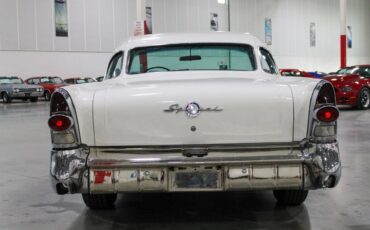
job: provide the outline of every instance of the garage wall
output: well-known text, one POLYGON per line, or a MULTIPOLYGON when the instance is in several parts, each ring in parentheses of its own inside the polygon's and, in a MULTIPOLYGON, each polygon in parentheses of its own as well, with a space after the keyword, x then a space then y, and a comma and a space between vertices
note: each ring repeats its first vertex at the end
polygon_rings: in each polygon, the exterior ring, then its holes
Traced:
MULTIPOLYGON (((136 0, 68 0, 68 13, 69 37, 56 37, 54 27, 54 13, 53 0, 0 0, 0 75, 17 75, 23 78, 38 75, 58 75, 63 77, 78 76, 93 76, 103 75, 112 51, 132 34, 133 23, 136 18, 136 0)), ((285 68, 295 67, 307 70, 333 71, 339 67, 339 0, 229 0, 231 5, 231 31, 250 32, 264 41, 264 18, 272 18, 272 44, 271 49, 280 67, 285 68), (309 22, 316 22, 316 47, 309 47, 309 22)), ((210 13, 217 13, 219 17, 219 30, 228 30, 228 22, 227 5, 223 4, 226 0, 146 0, 146 5, 152 7, 153 21, 153 29, 154 33, 168 32, 210 31, 210 13)), ((370 44, 367 40, 370 36, 369 26, 370 22, 370 0, 348 0, 348 12, 347 23, 352 26, 353 38, 353 48, 348 50, 348 64, 370 63, 370 44)))
MULTIPOLYGON (((300 68, 308 71, 315 70, 331 72, 337 70, 340 62, 339 53, 339 36, 340 32, 339 17, 339 0, 230 0, 230 21, 231 31, 238 32, 250 32, 264 42, 264 21, 266 17, 272 19, 272 43, 270 47, 280 68, 300 68), (309 32, 309 26, 312 21, 316 24, 316 47, 310 47, 309 32)), ((153 17, 153 29, 154 33, 165 32, 193 32, 210 30, 210 12, 219 14, 219 29, 228 31, 227 18, 227 7, 222 0, 147 0, 147 5, 152 7, 153 17)), ((353 48, 347 50, 347 65, 370 63, 370 44, 368 40, 370 33, 369 27, 370 21, 370 0, 347 0, 347 24, 352 26, 353 48)))
MULTIPOLYGON (((272 44, 270 48, 280 68, 300 68, 306 70, 310 70, 333 71, 338 69, 340 61, 339 56, 339 39, 340 31, 339 0, 234 0, 230 0, 231 5, 231 30, 241 32, 247 31, 255 35, 264 42, 264 22, 265 18, 271 18, 272 22, 272 44), (309 32, 309 26, 312 21, 316 24, 316 47, 310 47, 309 32)), ((370 22, 370 0, 348 0, 347 17, 347 25, 352 26, 353 44, 353 49, 347 49, 348 65, 370 63, 370 44, 368 41, 370 34, 369 26, 370 22)))
POLYGON ((219 30, 226 31, 228 30, 228 9, 226 4, 227 0, 146 0, 146 5, 152 7, 153 21, 153 33, 172 32, 197 32, 210 31, 210 13, 218 13, 219 30))
POLYGON ((96 76, 104 74, 106 66, 114 49, 132 34, 133 23, 136 18, 136 1, 132 0, 68 0, 67 5, 69 33, 69 37, 56 37, 54 25, 54 0, 0 0, 0 75, 17 75, 23 78, 38 75, 58 75, 63 77, 78 76, 96 76))

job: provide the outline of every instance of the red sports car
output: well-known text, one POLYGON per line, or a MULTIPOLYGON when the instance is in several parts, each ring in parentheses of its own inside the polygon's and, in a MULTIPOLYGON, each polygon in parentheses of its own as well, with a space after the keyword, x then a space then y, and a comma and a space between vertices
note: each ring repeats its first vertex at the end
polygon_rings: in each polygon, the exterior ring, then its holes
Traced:
POLYGON ((296 69, 280 69, 280 73, 282 76, 286 76, 303 77, 316 78, 315 76, 307 72, 296 69))
POLYGON ((54 76, 43 76, 41 77, 34 77, 30 78, 25 81, 28 84, 35 84, 43 86, 44 90, 44 92, 43 96, 47 102, 48 100, 49 102, 52 93, 53 93, 55 89, 62 87, 67 85, 63 80, 62 78, 54 76))
POLYGON ((339 70, 334 74, 329 75, 323 78, 329 81, 335 86, 337 104, 342 105, 348 105, 357 106, 358 109, 368 109, 370 104, 370 65, 357 65, 344 68, 339 70))

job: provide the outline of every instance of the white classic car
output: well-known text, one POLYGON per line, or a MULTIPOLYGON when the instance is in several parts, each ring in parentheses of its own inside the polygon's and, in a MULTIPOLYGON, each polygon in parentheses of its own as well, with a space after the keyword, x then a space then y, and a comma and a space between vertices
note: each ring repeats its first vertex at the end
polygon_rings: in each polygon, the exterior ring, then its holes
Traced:
POLYGON ((118 193, 133 192, 192 192, 248 190, 271 190, 279 203, 283 205, 299 205, 305 200, 309 190, 335 187, 341 177, 341 165, 336 137, 338 112, 336 107, 334 90, 331 84, 322 80, 303 78, 282 78, 270 53, 256 38, 248 34, 218 33, 157 34, 133 38, 119 48, 112 58, 103 82, 60 88, 52 95, 50 117, 48 123, 51 130, 52 149, 50 170, 53 187, 58 194, 81 193, 85 204, 92 209, 111 208, 114 204, 118 193))

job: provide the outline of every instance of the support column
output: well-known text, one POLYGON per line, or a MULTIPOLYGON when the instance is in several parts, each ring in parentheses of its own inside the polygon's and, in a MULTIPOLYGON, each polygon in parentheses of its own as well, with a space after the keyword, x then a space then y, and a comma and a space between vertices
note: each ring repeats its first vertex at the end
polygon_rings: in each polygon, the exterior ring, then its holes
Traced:
POLYGON ((342 68, 346 67, 347 63, 346 62, 347 57, 346 52, 347 46, 346 41, 347 43, 346 30, 346 18, 347 4, 347 0, 340 0, 340 67, 342 68))

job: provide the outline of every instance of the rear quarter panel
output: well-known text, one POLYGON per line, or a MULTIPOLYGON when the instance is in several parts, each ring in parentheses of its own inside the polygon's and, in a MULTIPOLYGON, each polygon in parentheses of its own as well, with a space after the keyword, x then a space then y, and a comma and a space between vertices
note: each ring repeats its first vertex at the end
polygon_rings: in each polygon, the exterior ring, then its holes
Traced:
POLYGON ((309 78, 282 78, 290 87, 292 91, 293 96, 294 110, 294 130, 293 137, 294 141, 300 141, 307 137, 308 122, 310 109, 311 98, 315 88, 321 80, 317 79, 309 78))

